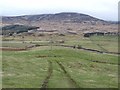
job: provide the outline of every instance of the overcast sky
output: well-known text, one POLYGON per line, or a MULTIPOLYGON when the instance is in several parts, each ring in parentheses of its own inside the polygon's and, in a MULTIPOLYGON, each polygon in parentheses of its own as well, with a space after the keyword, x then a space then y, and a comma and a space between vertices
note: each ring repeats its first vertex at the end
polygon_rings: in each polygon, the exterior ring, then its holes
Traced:
POLYGON ((62 12, 76 12, 86 14, 93 16, 94 16, 101 19, 108 20, 117 21, 118 19, 118 4, 119 0, 0 0, 0 15, 3 16, 14 16, 18 15, 17 16, 21 15, 40 14, 57 13, 62 12))

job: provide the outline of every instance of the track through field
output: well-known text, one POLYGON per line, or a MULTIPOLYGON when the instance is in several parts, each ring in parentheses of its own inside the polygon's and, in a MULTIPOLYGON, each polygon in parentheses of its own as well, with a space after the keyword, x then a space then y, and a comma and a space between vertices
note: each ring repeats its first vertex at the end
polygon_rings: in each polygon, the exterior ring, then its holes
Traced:
POLYGON ((47 88, 48 86, 49 80, 53 72, 53 68, 52 63, 51 61, 48 61, 49 65, 48 72, 48 74, 45 79, 41 87, 42 88, 47 88))
POLYGON ((74 87, 72 88, 80 88, 76 81, 75 81, 65 69, 65 67, 58 61, 55 62, 60 66, 60 67, 63 71, 66 77, 67 75, 69 83, 74 87))

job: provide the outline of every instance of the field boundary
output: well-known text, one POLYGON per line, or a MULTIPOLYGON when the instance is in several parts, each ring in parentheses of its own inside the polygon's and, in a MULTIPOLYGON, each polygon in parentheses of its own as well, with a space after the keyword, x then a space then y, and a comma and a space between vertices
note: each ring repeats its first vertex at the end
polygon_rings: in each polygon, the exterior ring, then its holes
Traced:
POLYGON ((0 50, 5 51, 23 51, 28 49, 26 48, 17 48, 5 47, 0 47, 0 50))
MULTIPOLYGON (((75 49, 75 48, 88 51, 93 52, 104 54, 111 54, 120 55, 120 53, 118 52, 114 52, 102 51, 94 49, 86 48, 85 48, 81 46, 79 47, 80 46, 76 46, 64 45, 52 45, 54 46, 58 46, 67 47, 75 49)), ((4 47, 0 48, 0 50, 7 51, 17 51, 28 50, 35 47, 46 46, 51 46, 49 45, 32 45, 34 46, 29 46, 25 48, 18 48, 4 47)))
POLYGON ((54 45, 56 46, 60 46, 65 47, 74 48, 75 50, 75 48, 84 50, 94 52, 107 54, 115 54, 120 55, 120 53, 114 52, 109 52, 101 51, 93 49, 81 47, 78 46, 78 47, 67 45, 54 45))

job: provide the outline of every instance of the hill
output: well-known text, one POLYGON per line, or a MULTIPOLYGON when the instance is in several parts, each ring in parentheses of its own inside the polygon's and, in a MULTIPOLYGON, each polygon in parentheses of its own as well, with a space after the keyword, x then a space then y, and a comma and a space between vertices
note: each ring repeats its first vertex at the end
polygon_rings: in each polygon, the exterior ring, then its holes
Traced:
POLYGON ((101 19, 96 18, 92 16, 80 13, 66 12, 61 12, 63 13, 50 14, 46 14, 32 15, 16 16, 12 17, 14 16, 8 17, 6 16, 2 17, 2 24, 3 26, 7 25, 11 24, 9 25, 14 25, 19 24, 17 25, 33 26, 39 27, 40 30, 50 31, 53 30, 58 30, 56 31, 64 33, 74 31, 77 33, 83 33, 87 31, 87 32, 91 31, 89 32, 96 31, 107 32, 111 31, 114 32, 118 32, 118 28, 117 28, 118 26, 116 22, 115 23, 110 21, 106 21, 101 19))
POLYGON ((3 17, 2 20, 4 24, 6 22, 7 23, 20 22, 18 23, 23 22, 28 22, 32 21, 30 22, 35 21, 51 21, 66 22, 70 22, 75 23, 73 22, 77 23, 75 22, 79 23, 87 21, 93 22, 91 21, 99 22, 97 21, 105 22, 106 22, 106 21, 93 17, 89 15, 78 13, 68 13, 70 12, 66 13, 68 12, 65 12, 61 13, 51 14, 47 14, 33 15, 28 15, 22 16, 8 17, 3 17))

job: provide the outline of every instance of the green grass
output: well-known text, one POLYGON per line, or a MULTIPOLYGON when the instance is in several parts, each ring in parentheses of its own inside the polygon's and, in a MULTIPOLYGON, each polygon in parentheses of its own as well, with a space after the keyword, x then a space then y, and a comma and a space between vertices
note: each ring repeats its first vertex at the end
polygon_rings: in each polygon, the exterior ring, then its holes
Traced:
POLYGON ((90 38, 93 43, 98 45, 104 49, 105 50, 111 52, 118 52, 118 44, 119 40, 118 42, 119 39, 118 38, 120 37, 116 36, 93 36, 90 38))
POLYGON ((75 50, 67 48, 60 49, 62 48, 57 47, 55 48, 51 51, 46 47, 47 48, 43 50, 39 50, 23 51, 15 52, 3 51, 3 87, 8 88, 15 88, 13 87, 20 88, 40 88, 42 84, 48 73, 48 68, 49 66, 48 61, 51 61, 53 65, 52 64, 53 71, 52 75, 49 80, 48 87, 53 88, 61 87, 66 88, 75 87, 70 80, 66 75, 64 72, 56 62, 57 61, 61 62, 62 64, 65 68, 67 72, 76 82, 79 86, 80 87, 84 88, 88 87, 88 88, 92 87, 105 88, 109 87, 113 88, 117 88, 118 87, 117 84, 118 77, 117 73, 118 69, 117 62, 118 64, 118 60, 117 56, 111 55, 102 54, 92 53, 80 50, 75 50), (90 60, 96 60, 100 61, 102 60, 104 61, 116 63, 116 65, 107 64, 91 62, 90 60), (36 57, 40 55, 41 56, 55 56, 56 54, 56 57, 44 57, 38 58, 36 57))
POLYGON ((39 87, 43 80, 45 75, 46 75, 47 67, 47 60, 44 60, 44 63, 41 58, 41 60, 36 58, 32 58, 31 55, 29 57, 29 53, 22 52, 16 53, 18 52, 6 52, 6 55, 8 55, 8 56, 4 56, 4 51, 3 54, 3 73, 4 71, 3 76, 4 74, 3 81, 3 87, 9 87, 7 88, 16 87, 39 87))
MULTIPOLYGON (((89 37, 91 38, 85 38, 81 36, 77 35, 68 35, 64 36, 52 36, 52 41, 57 42, 55 41, 64 40, 65 42, 66 43, 62 43, 61 44, 70 45, 76 45, 76 46, 80 45, 85 48, 95 49, 98 50, 103 51, 114 52, 118 52, 118 41, 119 39, 118 38, 120 37, 116 36, 94 36, 96 35, 89 37)), ((32 36, 25 36, 24 40, 25 40, 26 43, 22 44, 22 38, 20 36, 14 37, 14 40, 12 36, 10 37, 3 37, 3 40, 17 41, 13 43, 8 43, 8 42, 1 44, 6 47, 8 46, 15 47, 23 47, 27 46, 31 44, 49 45, 50 43, 49 44, 50 38, 51 37, 46 35, 41 37, 34 36, 36 37, 32 36), (21 43, 15 43, 19 41, 21 43), (33 43, 30 43, 31 42, 33 43)), ((60 43, 53 43, 56 44, 60 44, 60 43)))
MULTIPOLYGON (((8 37, 5 39, 4 37, 4 40, 12 40, 12 41, 3 41, 2 45, 3 47, 24 48, 27 46, 32 45, 38 44, 41 45, 47 45, 49 46, 44 46, 36 47, 26 51, 3 51, 1 57, 2 55, 2 60, 3 80, 3 88, 38 88, 42 87, 43 83, 48 75, 51 73, 49 72, 50 66, 50 62, 52 63, 51 67, 52 73, 48 80, 47 87, 50 88, 74 88, 78 87, 83 88, 118 88, 118 55, 103 54, 74 49, 70 48, 66 48, 57 46, 53 46, 51 51, 50 43, 48 41, 50 40, 48 35, 45 39, 45 37, 38 37, 40 38, 32 37, 25 37, 25 42, 27 43, 22 43, 20 37, 15 37, 14 40, 12 38, 14 37, 8 37), (97 61, 98 62, 93 62, 93 61, 97 61), (59 63, 61 64, 60 66, 59 63), (62 65, 63 69, 61 66, 62 65)), ((59 36, 55 38, 53 38, 53 41, 60 40, 66 40, 64 41, 66 42, 61 44, 70 45, 80 45, 85 48, 87 48, 96 49, 101 51, 118 52, 118 37, 116 36, 93 36, 89 38, 84 38, 80 36, 73 36, 67 35, 69 36, 59 36)), ((56 44, 55 42, 53 45, 56 44)))
POLYGON ((12 42, 6 42, 4 43, 3 41, 2 46, 2 47, 6 47, 17 48, 24 48, 29 45, 31 45, 29 43, 25 43, 19 42, 18 43, 16 42, 10 43, 12 42))

